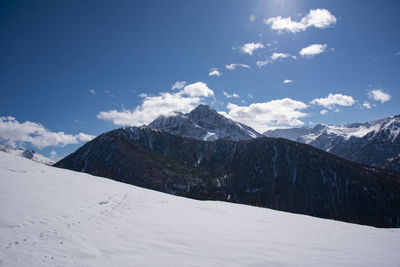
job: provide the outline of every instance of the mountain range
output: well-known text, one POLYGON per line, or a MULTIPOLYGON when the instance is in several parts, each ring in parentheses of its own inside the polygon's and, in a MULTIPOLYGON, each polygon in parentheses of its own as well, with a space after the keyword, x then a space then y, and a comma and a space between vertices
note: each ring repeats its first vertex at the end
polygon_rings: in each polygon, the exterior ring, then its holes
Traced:
POLYGON ((352 161, 368 165, 395 170, 400 170, 400 115, 398 115, 369 122, 361 123, 353 123, 342 126, 322 125, 317 125, 313 128, 305 127, 300 128, 278 129, 265 132, 264 135, 268 137, 280 137, 311 145, 315 147, 352 161))
POLYGON ((105 133, 87 143, 75 152, 58 162, 54 166, 106 177, 122 182, 181 196, 204 200, 221 200, 270 208, 321 217, 381 227, 400 227, 400 174, 351 162, 308 145, 281 138, 271 138, 263 137, 236 141, 221 139, 214 141, 206 141, 174 135, 158 129, 143 127, 125 127, 105 133))
POLYGON ((52 160, 35 151, 31 149, 17 148, 13 148, 5 146, 0 144, 0 151, 1 151, 15 155, 29 159, 36 162, 41 163, 48 165, 53 165, 55 162, 52 160))

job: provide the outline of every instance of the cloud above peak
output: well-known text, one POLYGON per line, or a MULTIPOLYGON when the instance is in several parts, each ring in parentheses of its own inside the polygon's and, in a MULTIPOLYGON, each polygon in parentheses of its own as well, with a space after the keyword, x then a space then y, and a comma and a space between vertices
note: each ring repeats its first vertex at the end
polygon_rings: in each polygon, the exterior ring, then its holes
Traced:
POLYGON ((121 111, 116 110, 102 111, 96 116, 99 119, 110 121, 116 125, 125 125, 138 126, 150 123, 152 121, 160 115, 166 115, 173 111, 183 112, 185 113, 190 111, 206 99, 214 96, 214 92, 204 82, 196 82, 177 89, 179 91, 173 93, 167 92, 161 92, 154 96, 143 94, 139 95, 143 98, 143 102, 138 106, 132 110, 124 109, 121 111))
POLYGON ((283 99, 273 100, 267 102, 255 103, 251 104, 248 106, 241 106, 230 103, 227 105, 228 113, 222 112, 224 115, 234 120, 250 126, 261 133, 271 129, 286 127, 291 127, 300 126, 305 124, 299 119, 308 115, 300 110, 306 109, 308 105, 300 101, 298 101, 288 98, 283 99))
POLYGON ((305 31, 308 27, 313 27, 321 29, 325 28, 330 27, 336 24, 336 17, 327 10, 325 9, 311 9, 307 15, 303 17, 300 21, 294 21, 289 17, 284 18, 280 16, 269 18, 265 20, 265 24, 270 25, 271 29, 277 31, 281 33, 285 31, 287 32, 296 33, 301 31, 305 31))
POLYGON ((177 94, 184 95, 186 95, 185 94, 191 97, 209 97, 214 95, 214 91, 209 88, 208 88, 207 84, 206 84, 202 82, 195 82, 197 83, 190 84, 184 87, 182 91, 177 94))

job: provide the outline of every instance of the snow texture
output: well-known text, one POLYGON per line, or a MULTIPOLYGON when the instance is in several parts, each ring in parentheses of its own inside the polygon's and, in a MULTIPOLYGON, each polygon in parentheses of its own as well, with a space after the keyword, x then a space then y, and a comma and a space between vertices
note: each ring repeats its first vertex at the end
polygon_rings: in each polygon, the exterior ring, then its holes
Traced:
POLYGON ((43 165, 8 153, 0 153, 0 266, 283 266, 398 266, 400 261, 400 229, 381 229, 248 206, 214 201, 198 201, 165 194, 85 174, 43 165))

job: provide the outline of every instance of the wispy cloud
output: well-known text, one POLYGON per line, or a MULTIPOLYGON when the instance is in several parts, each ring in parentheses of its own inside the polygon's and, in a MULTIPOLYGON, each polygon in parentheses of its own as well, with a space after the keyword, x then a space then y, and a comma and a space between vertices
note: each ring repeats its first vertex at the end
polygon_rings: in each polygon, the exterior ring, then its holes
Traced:
POLYGON ((336 107, 337 106, 352 106, 355 102, 355 101, 352 96, 345 95, 341 94, 332 94, 330 93, 327 97, 319 98, 317 98, 311 101, 310 104, 318 105, 324 107, 328 109, 332 109, 336 107))
POLYGON ((267 102, 249 104, 249 106, 240 106, 230 103, 227 105, 228 113, 220 112, 224 115, 236 121, 238 121, 250 126, 261 133, 274 128, 290 127, 299 126, 305 124, 299 119, 308 115, 300 110, 306 109, 308 105, 300 101, 293 100, 289 98, 285 98, 283 99, 274 100, 267 102))
POLYGON ((13 147, 22 146, 27 143, 29 143, 33 146, 39 149, 43 149, 47 147, 58 146, 64 146, 70 144, 76 144, 80 142, 84 142, 89 141, 95 137, 95 136, 82 133, 75 135, 67 134, 61 131, 59 132, 52 132, 39 123, 32 122, 28 121, 21 123, 11 116, 0 117, 0 139, 8 145, 13 147))
POLYGON ((105 90, 103 91, 106 95, 107 94, 112 97, 114 97, 114 94, 109 90, 105 90))
POLYGON ((391 95, 382 91, 382 89, 375 89, 373 90, 369 90, 368 93, 369 98, 375 101, 380 101, 382 104, 390 100, 391 99, 391 95))
POLYGON ((89 91, 92 95, 96 95, 97 93, 94 89, 90 89, 89 91))
POLYGON ((178 81, 176 82, 172 85, 171 90, 174 90, 183 88, 186 84, 188 82, 184 81, 178 81))
POLYGON ((261 68, 262 67, 266 65, 271 64, 273 61, 271 59, 267 59, 262 61, 257 61, 256 63, 257 67, 261 68))
POLYGON ((282 59, 289 58, 296 59, 296 56, 293 56, 287 53, 273 53, 269 58, 263 61, 257 61, 256 64, 259 68, 268 64, 270 64, 277 60, 282 59))
POLYGON ((265 46, 261 43, 247 43, 240 47, 240 50, 244 53, 251 55, 253 55, 253 54, 255 50, 265 48, 265 46))
POLYGON ((287 79, 286 78, 283 82, 283 83, 288 84, 289 83, 293 83, 293 80, 287 79))
POLYGON ((221 76, 221 73, 218 68, 212 68, 211 70, 210 68, 209 75, 210 76, 221 76))
POLYGON ((225 98, 238 98, 241 97, 237 94, 236 93, 230 94, 225 91, 223 91, 223 96, 224 94, 225 98))
MULTIPOLYGON (((276 60, 285 58, 292 57, 289 55, 291 54, 285 53, 273 53, 271 57, 270 58, 270 59, 275 61, 276 60)), ((297 57, 293 56, 292 58, 296 59, 295 58, 297 57)))
POLYGON ((364 107, 368 109, 371 109, 372 108, 370 103, 366 101, 364 101, 362 105, 364 107))
POLYGON ((303 17, 300 21, 294 21, 289 17, 284 18, 280 16, 269 18, 265 21, 266 24, 271 26, 271 29, 277 31, 281 33, 285 31, 287 32, 296 33, 301 31, 305 31, 308 27, 313 27, 321 29, 325 28, 330 27, 336 24, 336 17, 330 13, 330 11, 323 9, 311 9, 307 15, 303 17))
POLYGON ((100 112, 96 118, 110 121, 116 125, 130 125, 137 126, 150 123, 152 121, 160 115, 166 115, 173 111, 186 112, 190 111, 207 98, 214 96, 214 92, 204 82, 198 82, 184 86, 175 93, 165 92, 160 92, 157 96, 152 96, 145 94, 140 94, 143 99, 143 103, 132 110, 126 109, 120 111, 116 110, 104 111, 100 112))
POLYGON ((320 111, 320 114, 325 115, 328 113, 328 110, 324 109, 320 111))
POLYGON ((327 45, 328 44, 313 44, 309 46, 301 49, 299 53, 302 56, 307 58, 311 58, 326 51, 327 45))
POLYGON ((249 66, 245 64, 231 63, 233 64, 229 64, 225 65, 225 68, 230 70, 234 70, 240 67, 243 68, 250 69, 250 66, 249 66))

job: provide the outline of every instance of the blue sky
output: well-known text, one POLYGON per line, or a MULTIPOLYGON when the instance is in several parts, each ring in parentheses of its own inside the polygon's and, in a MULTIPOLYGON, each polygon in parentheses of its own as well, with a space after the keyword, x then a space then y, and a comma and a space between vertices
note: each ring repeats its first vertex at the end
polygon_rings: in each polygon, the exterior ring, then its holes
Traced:
POLYGON ((206 103, 227 116, 250 125, 260 132, 271 128, 311 126, 319 123, 330 124, 342 124, 358 121, 367 121, 400 113, 398 107, 400 76, 400 1, 287 1, 283 0, 265 1, 42 1, 1 1, 0 6, 0 82, 2 101, 0 108, 0 139, 6 143, 33 147, 49 157, 51 151, 62 157, 73 151, 92 137, 126 124, 133 125, 147 123, 157 115, 174 110, 187 112, 199 103, 206 103))

